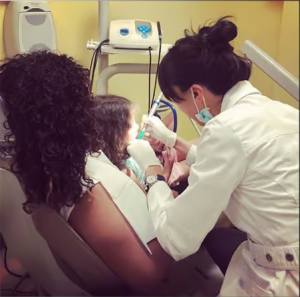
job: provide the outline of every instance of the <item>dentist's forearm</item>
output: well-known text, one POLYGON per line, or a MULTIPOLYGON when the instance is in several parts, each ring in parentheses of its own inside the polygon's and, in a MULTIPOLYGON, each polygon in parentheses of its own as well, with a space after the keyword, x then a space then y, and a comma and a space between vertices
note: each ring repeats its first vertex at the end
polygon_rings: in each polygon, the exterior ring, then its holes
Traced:
POLYGON ((177 154, 178 161, 180 161, 185 160, 188 153, 192 145, 191 143, 187 141, 182 138, 177 134, 176 143, 175 141, 174 149, 176 150, 177 154))
MULTIPOLYGON (((196 152, 197 146, 192 143, 195 143, 195 140, 191 141, 187 141, 183 139, 179 136, 177 135, 176 141, 174 147, 177 153, 177 158, 179 162, 185 160, 187 165, 190 166, 195 163, 196 159, 196 152)), ((199 142, 198 140, 197 143, 199 142)))
POLYGON ((168 127, 172 124, 172 126, 174 122, 173 113, 171 112, 163 118, 162 121, 165 125, 167 127, 171 130, 173 130, 173 126, 172 128, 168 127))

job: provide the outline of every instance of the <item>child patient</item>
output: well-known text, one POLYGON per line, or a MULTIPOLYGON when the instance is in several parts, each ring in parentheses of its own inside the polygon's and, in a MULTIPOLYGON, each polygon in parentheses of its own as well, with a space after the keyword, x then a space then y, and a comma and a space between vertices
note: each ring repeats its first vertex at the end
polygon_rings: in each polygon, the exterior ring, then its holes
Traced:
MULTIPOLYGON (((144 177, 144 173, 136 162, 127 152, 127 145, 138 136, 138 132, 139 126, 135 120, 138 110, 137 106, 127 99, 122 97, 111 95, 107 95, 105 96, 95 96, 95 107, 94 107, 97 126, 99 133, 99 137, 98 139, 101 149, 112 163, 129 176, 140 185, 144 188, 145 184, 144 177)), ((167 182, 170 177, 174 161, 174 159, 168 150, 168 153, 163 154, 164 162, 164 176, 167 182)))

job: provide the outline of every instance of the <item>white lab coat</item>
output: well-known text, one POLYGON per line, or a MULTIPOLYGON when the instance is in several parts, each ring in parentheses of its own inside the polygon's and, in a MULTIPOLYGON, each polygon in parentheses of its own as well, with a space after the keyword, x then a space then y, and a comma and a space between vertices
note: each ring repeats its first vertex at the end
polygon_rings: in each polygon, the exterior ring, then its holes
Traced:
POLYGON ((196 151, 196 161, 191 167, 188 188, 175 201, 167 184, 163 182, 156 183, 150 190, 148 196, 149 209, 160 244, 174 259, 179 260, 196 252, 207 234, 211 231, 223 210, 236 227, 248 234, 249 239, 240 246, 234 255, 227 271, 220 296, 299 296, 299 112, 292 107, 270 99, 264 96, 246 80, 235 85, 224 97, 220 114, 208 122, 203 130, 199 145, 196 151))

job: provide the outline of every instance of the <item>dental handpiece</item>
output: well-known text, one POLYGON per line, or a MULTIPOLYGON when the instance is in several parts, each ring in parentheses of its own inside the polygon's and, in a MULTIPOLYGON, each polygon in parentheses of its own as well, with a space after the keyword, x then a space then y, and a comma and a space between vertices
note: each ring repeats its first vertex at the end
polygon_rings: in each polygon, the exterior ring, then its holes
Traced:
MULTIPOLYGON (((154 101, 151 109, 149 113, 148 117, 152 117, 156 112, 156 111, 158 108, 160 104, 160 102, 163 96, 163 93, 160 93, 159 98, 154 101)), ((146 129, 146 125, 145 123, 142 129, 138 139, 142 139, 144 135, 146 129)))

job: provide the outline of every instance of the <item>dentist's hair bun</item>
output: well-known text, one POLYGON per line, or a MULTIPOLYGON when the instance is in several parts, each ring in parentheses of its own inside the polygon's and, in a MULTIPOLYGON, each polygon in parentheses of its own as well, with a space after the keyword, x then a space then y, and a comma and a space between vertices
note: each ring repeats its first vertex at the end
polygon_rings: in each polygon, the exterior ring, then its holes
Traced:
POLYGON ((198 32, 193 32, 193 35, 190 35, 187 30, 185 33, 186 36, 194 37, 195 42, 197 42, 200 48, 206 48, 218 51, 219 50, 229 50, 233 51, 233 47, 228 43, 236 37, 238 33, 237 26, 232 22, 228 20, 229 16, 226 16, 221 18, 213 24, 207 24, 199 28, 198 32))

